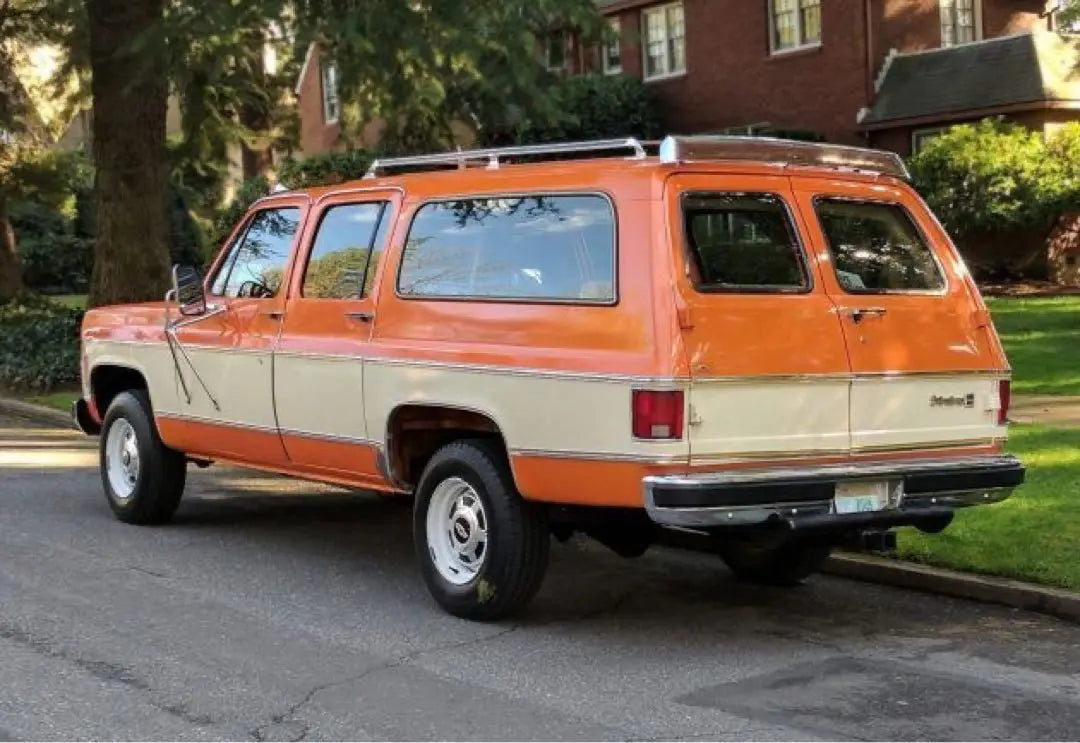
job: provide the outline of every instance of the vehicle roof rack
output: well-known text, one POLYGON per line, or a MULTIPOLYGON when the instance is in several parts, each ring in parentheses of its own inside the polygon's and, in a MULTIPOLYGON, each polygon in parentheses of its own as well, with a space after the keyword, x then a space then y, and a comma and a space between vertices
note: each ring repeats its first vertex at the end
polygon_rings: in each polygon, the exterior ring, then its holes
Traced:
POLYGON ((910 174, 902 158, 894 152, 849 146, 765 137, 730 135, 700 135, 696 136, 668 136, 660 143, 659 158, 662 163, 673 163, 700 160, 745 160, 783 164, 843 168, 868 171, 910 180, 910 174))
POLYGON ((455 151, 414 156, 374 159, 364 177, 369 180, 391 168, 455 166, 461 169, 486 162, 487 169, 498 169, 503 159, 512 157, 555 156, 625 150, 631 150, 633 159, 645 159, 646 153, 644 145, 637 138, 623 138, 561 143, 553 143, 455 151))

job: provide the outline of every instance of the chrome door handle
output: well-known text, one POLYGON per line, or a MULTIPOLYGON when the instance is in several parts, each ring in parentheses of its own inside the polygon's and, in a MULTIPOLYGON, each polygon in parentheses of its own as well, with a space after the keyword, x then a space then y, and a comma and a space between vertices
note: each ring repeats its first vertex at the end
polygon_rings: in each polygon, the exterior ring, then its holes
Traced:
POLYGON ((886 313, 886 309, 882 307, 867 307, 865 308, 847 308, 843 311, 851 315, 853 322, 860 323, 864 316, 869 315, 884 316, 886 313))
POLYGON ((368 311, 348 311, 344 313, 346 318, 363 322, 371 322, 374 318, 374 312, 368 311))

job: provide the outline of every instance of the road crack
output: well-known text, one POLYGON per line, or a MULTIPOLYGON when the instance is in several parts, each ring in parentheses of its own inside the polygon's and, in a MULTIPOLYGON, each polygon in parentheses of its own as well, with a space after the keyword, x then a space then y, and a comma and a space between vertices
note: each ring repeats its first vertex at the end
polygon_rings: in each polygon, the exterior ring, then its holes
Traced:
POLYGON ((317 695, 329 689, 359 682, 377 673, 407 665, 426 655, 480 645, 503 637, 520 629, 522 625, 514 625, 497 632, 482 637, 464 641, 446 643, 413 651, 371 667, 357 674, 344 678, 319 684, 311 688, 296 702, 283 712, 273 715, 270 720, 249 730, 248 735, 252 740, 260 742, 273 738, 297 743, 304 740, 309 732, 310 726, 301 719, 296 719, 299 712, 312 702, 317 695), (289 732, 289 737, 273 735, 280 728, 280 732, 289 732))

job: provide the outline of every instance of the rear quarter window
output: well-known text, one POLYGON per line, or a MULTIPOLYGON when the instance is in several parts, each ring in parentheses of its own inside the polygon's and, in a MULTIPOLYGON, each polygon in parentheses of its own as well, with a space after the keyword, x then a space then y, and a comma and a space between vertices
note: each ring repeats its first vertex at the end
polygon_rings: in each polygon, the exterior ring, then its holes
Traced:
POLYGON ((945 289, 946 281, 932 251, 906 209, 897 204, 853 201, 841 199, 819 198, 815 200, 816 212, 826 239, 838 281, 842 288, 849 293, 936 292, 945 289))
POLYGON ((600 195, 531 195, 490 198, 476 198, 428 203, 417 209, 408 235, 398 276, 398 293, 405 297, 414 297, 588 303, 612 303, 616 300, 615 220, 610 200, 600 195))
POLYGON ((703 292, 801 292, 810 290, 810 278, 786 204, 776 195, 764 193, 689 193, 682 198, 685 233, 691 260, 691 278, 696 289, 703 292))

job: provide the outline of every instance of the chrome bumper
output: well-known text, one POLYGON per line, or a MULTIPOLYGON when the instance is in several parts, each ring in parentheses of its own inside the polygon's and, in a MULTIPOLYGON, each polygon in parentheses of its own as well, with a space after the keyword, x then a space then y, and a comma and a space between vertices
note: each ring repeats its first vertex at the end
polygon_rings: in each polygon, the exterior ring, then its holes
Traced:
POLYGON ((1024 467, 1014 456, 999 456, 836 464, 804 468, 788 467, 645 477, 643 484, 646 509, 651 519, 660 525, 701 528, 786 523, 791 527, 833 529, 880 526, 884 527, 947 520, 956 508, 992 503, 1006 499, 1024 480, 1024 467), (888 504, 881 510, 848 514, 836 513, 834 495, 838 482, 885 481, 890 483, 888 504))

